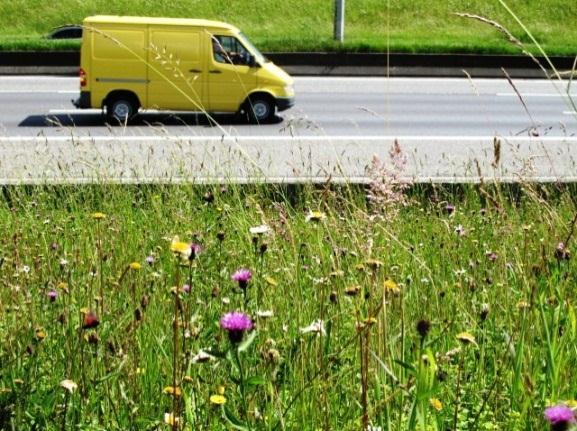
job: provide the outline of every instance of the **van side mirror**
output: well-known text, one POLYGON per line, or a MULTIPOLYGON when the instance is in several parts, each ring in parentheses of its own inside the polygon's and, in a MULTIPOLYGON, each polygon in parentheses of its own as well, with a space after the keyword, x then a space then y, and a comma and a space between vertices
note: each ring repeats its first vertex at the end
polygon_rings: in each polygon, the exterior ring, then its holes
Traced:
POLYGON ((252 68, 259 67, 259 65, 255 58, 252 54, 248 54, 247 61, 247 65, 252 68))

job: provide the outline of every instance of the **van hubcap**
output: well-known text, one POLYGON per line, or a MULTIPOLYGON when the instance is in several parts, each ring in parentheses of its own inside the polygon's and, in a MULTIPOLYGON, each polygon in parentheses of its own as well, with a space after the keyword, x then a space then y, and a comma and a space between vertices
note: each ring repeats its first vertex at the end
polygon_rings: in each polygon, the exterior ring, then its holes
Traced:
POLYGON ((267 118, 269 111, 269 107, 267 103, 262 101, 258 101, 253 104, 253 111, 256 118, 261 119, 267 118))
POLYGON ((113 114, 115 118, 121 119, 125 119, 129 117, 131 111, 131 107, 127 104, 123 102, 119 103, 116 103, 113 107, 113 114))

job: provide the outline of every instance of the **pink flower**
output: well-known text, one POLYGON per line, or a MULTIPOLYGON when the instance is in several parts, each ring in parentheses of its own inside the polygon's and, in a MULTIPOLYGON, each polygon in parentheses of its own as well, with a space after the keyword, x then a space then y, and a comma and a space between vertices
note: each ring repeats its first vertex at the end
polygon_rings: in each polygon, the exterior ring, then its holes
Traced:
POLYGON ((575 423, 575 416, 573 410, 568 407, 564 405, 558 405, 547 408, 544 413, 545 418, 551 425, 551 429, 557 431, 562 431, 567 430, 570 424, 575 423))
POLYGON ((220 324, 221 328, 227 331, 231 342, 236 343, 241 341, 245 332, 251 330, 253 326, 252 322, 249 316, 244 313, 240 312, 234 311, 225 314, 220 320, 220 324))
POLYGON ((231 279, 238 282, 240 288, 244 290, 247 287, 248 283, 252 277, 252 272, 248 269, 242 268, 238 270, 231 276, 231 279))

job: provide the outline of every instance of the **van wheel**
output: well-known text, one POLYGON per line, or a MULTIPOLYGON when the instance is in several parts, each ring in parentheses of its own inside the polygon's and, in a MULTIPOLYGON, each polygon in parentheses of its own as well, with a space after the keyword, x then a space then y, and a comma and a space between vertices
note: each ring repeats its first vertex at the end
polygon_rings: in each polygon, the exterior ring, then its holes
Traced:
POLYGON ((106 114, 107 120, 111 123, 116 123, 125 124, 133 118, 138 110, 138 105, 133 98, 123 96, 118 96, 107 101, 106 106, 106 114))
POLYGON ((275 113, 275 104, 271 97, 256 95, 258 96, 252 96, 247 102, 245 108, 248 114, 249 120, 253 123, 265 123, 270 121, 274 117, 275 113))

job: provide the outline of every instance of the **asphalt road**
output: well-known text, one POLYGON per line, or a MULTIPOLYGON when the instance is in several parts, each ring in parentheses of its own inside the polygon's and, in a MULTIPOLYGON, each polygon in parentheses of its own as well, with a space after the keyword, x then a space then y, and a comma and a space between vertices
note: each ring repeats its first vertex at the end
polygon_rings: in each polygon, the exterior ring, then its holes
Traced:
POLYGON ((542 80, 515 80, 513 86, 505 80, 480 79, 396 78, 334 78, 302 77, 296 78, 297 103, 295 107, 282 113, 273 124, 253 126, 239 122, 229 115, 216 115, 220 127, 212 125, 204 116, 187 113, 146 113, 140 116, 136 123, 126 128, 105 126, 99 111, 81 111, 73 109, 70 100, 78 96, 78 79, 69 77, 15 76, 0 78, 0 136, 60 136, 72 134, 79 136, 275 136, 395 136, 433 136, 526 136, 530 134, 542 136, 574 136, 577 132, 577 119, 574 108, 566 95, 566 83, 558 84, 542 80))
POLYGON ((0 77, 0 184, 82 182, 228 182, 371 181, 371 162, 376 159, 390 175, 408 181, 430 182, 501 181, 577 181, 577 123, 575 111, 563 88, 548 81, 515 81, 512 85, 505 80, 342 78, 296 78, 297 106, 281 115, 274 124, 255 126, 236 122, 232 116, 217 115, 219 126, 211 125, 203 116, 191 114, 144 113, 136 124, 126 127, 105 125, 98 111, 73 110, 69 101, 77 96, 77 79, 60 77, 31 77, 0 77), (402 163, 391 161, 390 151, 397 141, 402 151, 402 163))

